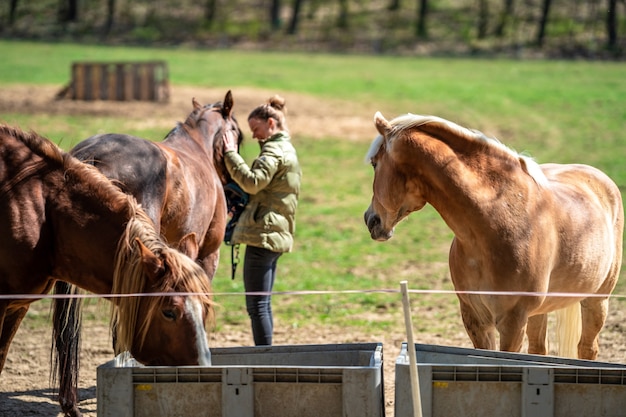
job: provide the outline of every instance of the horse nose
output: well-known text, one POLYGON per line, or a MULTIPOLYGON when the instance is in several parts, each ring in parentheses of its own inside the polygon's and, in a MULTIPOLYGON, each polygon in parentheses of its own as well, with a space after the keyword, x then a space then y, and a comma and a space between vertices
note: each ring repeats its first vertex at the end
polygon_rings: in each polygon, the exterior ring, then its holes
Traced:
POLYGON ((378 241, 385 241, 390 239, 393 235, 393 229, 389 231, 385 231, 382 226, 381 217, 372 211, 371 206, 364 214, 364 220, 367 226, 370 233, 372 239, 378 241))
POLYGON ((364 220, 370 232, 376 227, 380 227, 381 221, 379 216, 372 211, 371 207, 365 211, 364 216, 364 220))

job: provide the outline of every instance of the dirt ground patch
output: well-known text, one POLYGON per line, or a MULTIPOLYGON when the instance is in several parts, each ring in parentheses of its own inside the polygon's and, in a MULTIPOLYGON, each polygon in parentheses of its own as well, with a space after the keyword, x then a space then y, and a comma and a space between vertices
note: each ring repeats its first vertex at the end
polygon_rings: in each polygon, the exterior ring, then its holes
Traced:
MULTIPOLYGON (((42 324, 41 315, 47 315, 47 308, 36 307, 36 303, 20 328, 11 347, 6 365, 0 378, 0 416, 55 416, 60 415, 54 392, 49 383, 50 363, 50 326, 42 324)), ((226 91, 222 89, 173 86, 171 101, 165 104, 143 103, 91 102, 58 101, 53 98, 59 88, 48 86, 13 86, 0 88, 0 119, 6 113, 19 113, 63 115, 126 116, 130 114, 140 123, 168 128, 189 113, 192 96, 204 103, 220 100, 226 91)), ((317 99, 309 96, 284 93, 289 109, 289 126, 294 136, 302 134, 312 138, 335 136, 351 140, 370 140, 375 134, 372 120, 374 111, 381 110, 370 103, 357 103, 317 99)), ((394 386, 394 366, 402 342, 406 340, 402 325, 398 326, 399 330, 363 335, 359 330, 329 326, 314 328, 293 328, 281 324, 280 317, 276 317, 275 344, 281 345, 383 342, 385 386, 386 416, 393 416, 394 386)), ((89 321, 84 331, 81 365, 80 394, 81 410, 86 417, 96 417, 96 368, 113 358, 108 326, 100 321, 89 321)), ((611 308, 604 330, 601 334, 602 344, 599 360, 626 363, 626 314, 621 309, 611 308)), ((210 347, 251 346, 252 342, 247 323, 239 326, 224 326, 210 335, 210 347)), ((276 92, 245 88, 234 88, 235 109, 239 122, 244 122, 248 113, 276 92)), ((416 342, 449 346, 472 347, 461 326, 442 335, 415 334, 416 342)), ((419 311, 419 320, 437 320, 426 311, 419 311)), ((395 317, 401 317, 401 312, 394 312, 395 317)))
MULTIPOLYGON (((177 121, 183 121, 187 114, 192 110, 191 101, 194 96, 202 105, 224 99, 227 88, 207 88, 176 86, 170 87, 170 100, 165 103, 55 100, 59 88, 54 86, 13 85, 0 87, 0 122, 3 114, 14 113, 49 115, 73 115, 107 117, 118 117, 136 120, 137 127, 162 127, 166 129, 172 128, 177 121)), ((237 87, 232 89, 234 100, 234 112, 248 138, 250 137, 246 122, 247 116, 255 107, 266 102, 269 97, 277 93, 283 96, 287 101, 287 115, 288 125, 293 137, 303 136, 317 138, 333 136, 344 139, 370 141, 377 134, 373 122, 374 111, 381 110, 371 103, 358 103, 339 100, 323 100, 309 96, 290 92, 271 91, 244 87, 237 87)), ((29 130, 32 126, 20 126, 29 130)))

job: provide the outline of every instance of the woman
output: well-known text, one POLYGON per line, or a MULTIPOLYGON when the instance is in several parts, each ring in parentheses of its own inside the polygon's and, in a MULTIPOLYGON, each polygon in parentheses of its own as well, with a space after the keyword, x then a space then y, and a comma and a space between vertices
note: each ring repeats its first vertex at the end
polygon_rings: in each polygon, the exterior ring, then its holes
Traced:
POLYGON ((277 262, 282 253, 292 251, 295 226, 295 214, 300 189, 301 173, 296 151, 291 142, 285 119, 285 100, 279 96, 269 98, 267 103, 254 109, 248 117, 248 123, 254 138, 258 140, 262 150, 250 167, 236 151, 236 139, 230 131, 226 133, 224 139, 224 149, 226 166, 233 179, 250 197, 249 201, 237 223, 232 238, 232 244, 246 244, 244 260, 243 275, 246 294, 246 306, 251 322, 252 331, 255 345, 272 345, 273 323, 271 303, 271 294, 276 276, 277 262))

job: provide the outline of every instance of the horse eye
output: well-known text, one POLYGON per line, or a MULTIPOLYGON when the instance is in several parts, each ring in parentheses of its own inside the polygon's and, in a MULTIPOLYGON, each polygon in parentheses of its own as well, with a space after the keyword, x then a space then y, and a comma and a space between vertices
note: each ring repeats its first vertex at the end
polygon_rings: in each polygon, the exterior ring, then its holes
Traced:
POLYGON ((163 315, 167 320, 174 321, 176 320, 176 315, 175 311, 170 309, 165 309, 167 310, 162 310, 162 313, 163 315))

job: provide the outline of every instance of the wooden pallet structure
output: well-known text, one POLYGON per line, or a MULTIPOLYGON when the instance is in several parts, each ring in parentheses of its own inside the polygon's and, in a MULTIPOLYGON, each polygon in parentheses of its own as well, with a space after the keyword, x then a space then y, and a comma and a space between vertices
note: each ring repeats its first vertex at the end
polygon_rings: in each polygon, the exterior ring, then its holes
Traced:
POLYGON ((142 62, 76 62, 71 65, 71 82, 56 95, 58 99, 65 98, 89 101, 99 100, 122 101, 142 101, 165 102, 169 100, 169 92, 168 69, 165 61, 146 61, 142 62))

